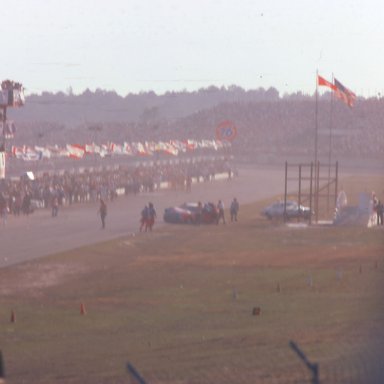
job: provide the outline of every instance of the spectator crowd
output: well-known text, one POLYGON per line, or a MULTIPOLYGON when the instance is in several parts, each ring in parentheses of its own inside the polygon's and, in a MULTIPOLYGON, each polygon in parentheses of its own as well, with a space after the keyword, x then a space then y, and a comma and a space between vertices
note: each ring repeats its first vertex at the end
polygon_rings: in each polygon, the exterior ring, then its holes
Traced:
POLYGON ((137 194, 143 192, 152 192, 158 190, 163 185, 169 188, 189 190, 191 178, 195 178, 199 182, 206 182, 214 179, 216 174, 227 173, 230 177, 231 171, 227 160, 223 158, 211 158, 198 161, 188 161, 176 163, 145 163, 135 166, 120 166, 114 169, 92 170, 84 169, 82 173, 65 171, 58 173, 45 173, 32 179, 26 174, 19 179, 5 179, 0 182, 0 212, 3 217, 8 213, 17 216, 21 214, 27 215, 37 208, 48 208, 57 213, 57 206, 68 205, 79 203, 95 202, 101 199, 106 201, 115 199, 120 194, 137 194))

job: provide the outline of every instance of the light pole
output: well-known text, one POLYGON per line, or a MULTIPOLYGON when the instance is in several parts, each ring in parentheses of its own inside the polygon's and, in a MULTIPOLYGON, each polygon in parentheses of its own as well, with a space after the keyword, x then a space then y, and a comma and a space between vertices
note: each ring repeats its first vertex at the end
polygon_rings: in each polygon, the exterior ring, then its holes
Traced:
POLYGON ((0 179, 5 179, 5 164, 6 142, 6 136, 7 114, 7 107, 20 107, 25 104, 24 89, 21 83, 16 82, 9 80, 5 80, 1 82, 0 99, 1 118, 2 128, 2 137, 0 145, 0 179))

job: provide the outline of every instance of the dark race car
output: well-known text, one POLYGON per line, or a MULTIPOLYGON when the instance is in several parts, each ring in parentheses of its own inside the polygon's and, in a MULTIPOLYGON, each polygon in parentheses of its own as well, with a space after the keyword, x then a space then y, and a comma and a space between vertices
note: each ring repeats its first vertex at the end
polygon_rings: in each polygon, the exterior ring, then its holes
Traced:
POLYGON ((201 217, 199 221, 199 203, 191 203, 185 203, 179 206, 171 207, 165 209, 163 217, 164 221, 168 223, 196 224, 202 223, 207 224, 216 223, 217 219, 218 213, 214 204, 212 203, 206 203, 202 205, 201 210, 201 217))
POLYGON ((299 204, 295 201, 291 201, 287 200, 285 205, 283 201, 276 202, 267 207, 263 209, 262 214, 269 219, 283 219, 285 215, 286 219, 298 218, 309 219, 311 215, 311 211, 310 208, 299 204))

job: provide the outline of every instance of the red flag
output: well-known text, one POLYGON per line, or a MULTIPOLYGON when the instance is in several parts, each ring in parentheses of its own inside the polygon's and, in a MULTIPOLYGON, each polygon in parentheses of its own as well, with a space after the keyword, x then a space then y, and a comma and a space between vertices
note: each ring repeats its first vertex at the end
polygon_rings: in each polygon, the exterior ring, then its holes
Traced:
POLYGON ((320 86, 324 86, 328 87, 333 90, 335 91, 337 89, 335 85, 325 79, 319 75, 318 76, 318 85, 320 86))
POLYGON ((337 97, 350 107, 353 107, 354 103, 356 99, 356 95, 350 90, 342 84, 335 78, 334 80, 335 86, 335 92, 337 97))
POLYGON ((68 157, 72 158, 77 159, 83 158, 85 154, 85 146, 77 144, 67 144, 66 147, 68 155, 68 157))

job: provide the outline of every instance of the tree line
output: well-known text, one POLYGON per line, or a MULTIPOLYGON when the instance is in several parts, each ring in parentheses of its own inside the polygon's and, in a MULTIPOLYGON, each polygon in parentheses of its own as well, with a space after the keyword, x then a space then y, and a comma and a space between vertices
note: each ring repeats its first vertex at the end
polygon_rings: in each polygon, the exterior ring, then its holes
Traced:
MULTIPOLYGON (((238 135, 233 144, 233 151, 241 154, 266 153, 297 153, 304 154, 313 151, 313 141, 315 125, 315 96, 300 93, 280 95, 276 88, 249 90, 234 86, 220 88, 213 86, 193 92, 170 92, 160 95, 150 92, 120 96, 116 92, 97 89, 93 93, 89 89, 78 95, 68 92, 34 94, 27 96, 25 107, 17 109, 11 109, 7 116, 15 121, 17 128, 15 138, 11 140, 14 144, 60 144, 71 142, 104 142, 108 140, 117 142, 152 140, 190 139, 214 139, 216 126, 223 120, 232 120, 238 129, 238 135)), ((319 98, 318 115, 319 152, 327 153, 331 144, 333 151, 341 154, 363 156, 382 156, 384 141, 384 98, 358 99, 354 108, 349 108, 338 100, 330 101, 330 93, 325 93, 319 98), (329 133, 332 128, 332 139, 330 143, 329 133)))

